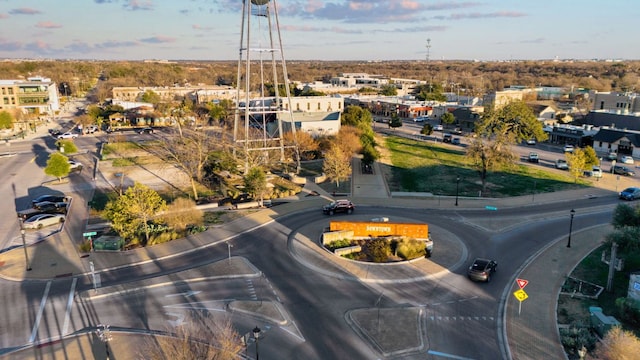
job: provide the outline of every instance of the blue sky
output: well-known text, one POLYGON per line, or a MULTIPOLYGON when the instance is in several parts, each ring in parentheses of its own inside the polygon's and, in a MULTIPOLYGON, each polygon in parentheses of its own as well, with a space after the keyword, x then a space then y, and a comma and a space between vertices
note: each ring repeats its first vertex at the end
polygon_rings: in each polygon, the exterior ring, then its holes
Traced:
MULTIPOLYGON (((458 1, 436 0, 276 0, 285 60, 426 60, 429 39, 429 59, 436 60, 603 59, 640 59, 637 22, 640 17, 640 8, 635 0, 500 0, 458 1)), ((243 0, 0 0, 0 58, 42 58, 120 60, 164 59, 172 60, 238 60, 243 0)), ((266 27, 251 29, 252 39, 266 39, 268 33, 266 27)), ((256 25, 264 18, 253 16, 250 21, 256 25)))

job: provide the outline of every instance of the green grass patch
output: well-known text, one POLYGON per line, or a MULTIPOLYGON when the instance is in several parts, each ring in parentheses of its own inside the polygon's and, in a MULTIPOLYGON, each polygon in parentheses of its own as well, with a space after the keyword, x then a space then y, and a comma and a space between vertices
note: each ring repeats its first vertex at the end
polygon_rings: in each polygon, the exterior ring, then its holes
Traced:
POLYGON ((140 150, 143 148, 140 145, 134 142, 115 142, 111 143, 103 145, 103 155, 119 154, 127 151, 140 150))
POLYGON ((467 157, 464 149, 452 148, 436 143, 429 143, 400 137, 388 136, 386 140, 386 146, 390 152, 392 165, 391 172, 392 178, 387 180, 390 191, 409 192, 429 192, 435 195, 454 195, 459 184, 459 196, 508 197, 581 188, 588 184, 581 180, 576 183, 569 175, 556 173, 519 164, 489 173, 487 180, 487 187, 483 194, 480 176, 467 157), (455 181, 460 176, 460 182, 455 181))

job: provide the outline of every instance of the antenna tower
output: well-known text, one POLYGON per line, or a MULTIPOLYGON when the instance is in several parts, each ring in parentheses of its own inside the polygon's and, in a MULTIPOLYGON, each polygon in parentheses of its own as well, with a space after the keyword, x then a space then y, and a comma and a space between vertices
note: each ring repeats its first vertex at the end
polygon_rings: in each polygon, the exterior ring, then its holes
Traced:
POLYGON ((427 40, 427 44, 426 46, 427 50, 426 55, 426 61, 429 62, 430 58, 431 39, 429 37, 427 40))

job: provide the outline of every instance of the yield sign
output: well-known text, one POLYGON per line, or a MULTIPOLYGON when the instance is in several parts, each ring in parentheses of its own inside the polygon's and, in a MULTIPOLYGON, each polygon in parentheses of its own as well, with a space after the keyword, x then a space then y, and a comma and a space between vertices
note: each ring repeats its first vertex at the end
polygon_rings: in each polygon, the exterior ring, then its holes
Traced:
POLYGON ((528 284, 528 280, 522 279, 517 279, 516 281, 518 285, 521 288, 519 289, 523 289, 528 284))

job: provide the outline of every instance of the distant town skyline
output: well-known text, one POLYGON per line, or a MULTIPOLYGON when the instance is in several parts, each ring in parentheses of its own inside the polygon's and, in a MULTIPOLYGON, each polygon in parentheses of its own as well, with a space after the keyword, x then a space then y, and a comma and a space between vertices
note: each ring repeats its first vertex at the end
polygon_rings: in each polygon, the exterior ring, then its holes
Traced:
MULTIPOLYGON (((633 43, 637 33, 635 21, 640 16, 640 9, 633 0, 594 1, 509 1, 491 0, 469 1, 385 0, 271 0, 271 6, 277 5, 285 60, 478 60, 482 61, 563 59, 640 60, 640 49, 633 43)), ((237 60, 239 51, 243 0, 191 0, 187 1, 143 0, 0 0, 0 58, 128 60, 237 60)))

